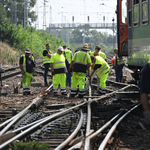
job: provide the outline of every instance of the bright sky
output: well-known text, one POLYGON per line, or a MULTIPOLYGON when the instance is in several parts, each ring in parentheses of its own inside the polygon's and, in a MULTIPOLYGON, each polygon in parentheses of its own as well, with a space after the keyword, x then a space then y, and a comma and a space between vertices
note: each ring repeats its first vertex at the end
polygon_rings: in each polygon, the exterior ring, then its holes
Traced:
MULTIPOLYGON (((46 25, 48 28, 49 23, 73 23, 72 18, 73 15, 74 17, 74 23, 88 23, 88 21, 87 17, 89 16, 89 23, 112 23, 112 18, 114 18, 116 24, 116 16, 115 12, 117 3, 117 0, 45 0, 46 2, 46 25), (105 15, 105 19, 104 21, 104 17, 105 15), (50 9, 51 6, 51 11, 50 9)), ((39 28, 42 29, 43 29, 43 20, 44 0, 37 0, 38 2, 38 18, 39 28)))

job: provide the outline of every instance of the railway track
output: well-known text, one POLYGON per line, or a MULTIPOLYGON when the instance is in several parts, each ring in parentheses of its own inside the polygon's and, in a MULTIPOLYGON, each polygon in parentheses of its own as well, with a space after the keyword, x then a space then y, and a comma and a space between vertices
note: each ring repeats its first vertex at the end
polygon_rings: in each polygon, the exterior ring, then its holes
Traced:
MULTIPOLYGON (((18 140, 21 142, 31 142, 36 141, 40 143, 48 143, 48 146, 52 149, 82 149, 86 150, 91 149, 103 149, 112 147, 111 138, 117 127, 124 118, 130 116, 129 114, 140 106, 138 92, 138 87, 134 85, 129 85, 124 83, 120 84, 110 80, 107 80, 107 94, 103 96, 96 96, 97 81, 95 77, 92 84, 89 87, 89 92, 83 99, 63 97, 62 95, 54 95, 51 91, 52 85, 42 93, 33 99, 32 97, 25 97, 30 100, 30 104, 21 109, 17 112, 15 112, 17 106, 10 106, 14 109, 14 114, 17 113, 14 117, 10 118, 5 118, 0 125, 0 140, 1 142, 0 149, 5 149, 12 143, 16 140, 18 140), (5 133, 9 131, 9 135, 5 133), (130 96, 134 94, 134 97, 130 96), (109 129, 108 127, 113 127, 109 129), (101 141, 106 141, 105 143, 101 141)), ((41 66, 37 72, 41 75, 41 66)), ((69 87, 67 87, 67 91, 69 92, 69 87)))

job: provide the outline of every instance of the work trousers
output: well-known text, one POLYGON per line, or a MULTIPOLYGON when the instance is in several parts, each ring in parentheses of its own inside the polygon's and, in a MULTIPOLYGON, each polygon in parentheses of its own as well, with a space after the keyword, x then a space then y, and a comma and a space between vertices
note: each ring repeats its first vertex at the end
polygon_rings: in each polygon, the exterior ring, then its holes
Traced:
POLYGON ((32 79, 32 75, 33 77, 32 73, 25 72, 25 73, 22 77, 22 81, 23 91, 23 95, 29 95, 31 93, 30 90, 31 83, 32 79))
POLYGON ((44 77, 44 81, 46 87, 48 85, 47 78, 48 71, 50 67, 50 63, 46 63, 45 65, 44 63, 45 68, 44 77))
POLYGON ((64 73, 59 73, 61 74, 57 74, 53 75, 53 82, 52 80, 53 86, 53 93, 57 94, 58 92, 59 83, 60 85, 61 94, 63 95, 66 95, 66 74, 64 73))
POLYGON ((66 75, 66 86, 68 82, 69 86, 71 86, 71 76, 69 72, 70 66, 70 64, 68 64, 66 65, 68 72, 66 75))
POLYGON ((71 83, 72 81, 71 88, 71 97, 73 97, 77 94, 78 84, 79 86, 79 98, 83 98, 84 94, 85 96, 85 91, 84 87, 85 83, 85 73, 77 72, 73 72, 73 76, 71 78, 71 83))
POLYGON ((118 67, 117 65, 115 69, 116 73, 116 82, 121 82, 122 80, 123 75, 123 71, 122 70, 124 65, 118 65, 118 67))
POLYGON ((98 92, 102 94, 106 94, 106 82, 108 75, 108 73, 104 73, 106 74, 100 74, 102 75, 98 76, 97 81, 98 79, 98 92))

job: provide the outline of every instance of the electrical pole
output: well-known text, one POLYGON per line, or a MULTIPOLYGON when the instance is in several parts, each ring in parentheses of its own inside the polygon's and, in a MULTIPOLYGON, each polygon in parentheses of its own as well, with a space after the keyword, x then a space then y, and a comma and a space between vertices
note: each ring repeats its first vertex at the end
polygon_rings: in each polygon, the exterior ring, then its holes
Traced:
POLYGON ((24 30, 28 24, 28 0, 24 0, 24 30))
POLYGON ((36 29, 39 29, 39 25, 38 14, 38 1, 36 1, 36 17, 37 15, 36 26, 35 24, 36 29))
POLYGON ((16 24, 17 26, 17 9, 16 0, 12 0, 12 5, 11 18, 11 22, 12 24, 16 24))
POLYGON ((115 19, 114 18, 112 19, 113 23, 113 51, 114 49, 114 23, 115 19))
POLYGON ((48 1, 44 0, 43 15, 43 30, 47 29, 46 28, 46 2, 48 1))

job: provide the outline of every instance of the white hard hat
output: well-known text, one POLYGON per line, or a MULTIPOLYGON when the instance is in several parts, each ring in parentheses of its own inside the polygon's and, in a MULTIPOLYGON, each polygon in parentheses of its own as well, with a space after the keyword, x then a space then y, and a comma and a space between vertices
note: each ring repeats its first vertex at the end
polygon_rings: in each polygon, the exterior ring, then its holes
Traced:
POLYGON ((26 49, 25 52, 26 53, 31 53, 31 50, 30 49, 26 49))
POLYGON ((59 50, 64 51, 63 47, 61 46, 58 47, 59 50))

